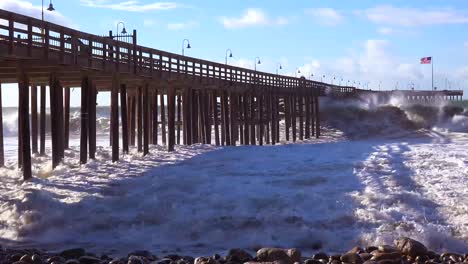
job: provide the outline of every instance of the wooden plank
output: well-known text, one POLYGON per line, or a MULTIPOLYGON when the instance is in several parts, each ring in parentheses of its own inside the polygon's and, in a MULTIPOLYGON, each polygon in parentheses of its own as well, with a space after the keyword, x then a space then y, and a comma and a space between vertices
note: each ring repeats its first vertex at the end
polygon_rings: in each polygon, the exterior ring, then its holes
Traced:
POLYGON ((130 119, 130 144, 131 146, 135 146, 136 129, 136 125, 137 121, 136 122, 137 112, 137 97, 133 92, 132 95, 130 97, 131 102, 130 119))
POLYGON ((31 137, 32 153, 38 153, 38 122, 37 101, 37 87, 35 84, 31 85, 31 137))
POLYGON ((69 149, 69 145, 70 117, 70 88, 68 87, 64 87, 64 113, 64 147, 65 149, 69 149))
POLYGON ((192 140, 192 91, 190 87, 185 88, 185 100, 183 101, 184 105, 184 113, 186 114, 186 118, 184 120, 184 127, 187 129, 184 131, 184 135, 186 138, 186 143, 187 145, 191 145, 193 141, 192 140))
POLYGON ((41 85, 40 92, 40 146, 39 153, 41 156, 45 155, 46 126, 46 87, 45 85, 41 85))
POLYGON ((301 95, 299 95, 298 97, 297 95, 298 105, 299 123, 299 140, 304 140, 304 97, 301 95))
POLYGON ((28 180, 32 178, 31 159, 30 139, 29 116, 29 81, 25 73, 21 71, 19 78, 19 90, 21 101, 19 106, 21 118, 21 135, 22 141, 21 148, 22 160, 23 180, 28 180))
POLYGON ((239 127, 240 145, 244 145, 244 130, 245 124, 244 105, 244 98, 246 98, 242 95, 239 95, 239 102, 238 107, 239 113, 238 117, 239 123, 239 127))
POLYGON ((3 167, 4 165, 5 160, 4 157, 4 142, 3 125, 3 116, 2 97, 2 86, 0 81, 0 167, 3 167))
POLYGON ((111 124, 112 146, 112 161, 115 162, 119 160, 119 114, 118 95, 120 86, 120 82, 118 74, 114 74, 112 83, 111 96, 111 124))
POLYGON ((284 114, 285 118, 285 137, 286 141, 290 141, 290 129, 291 123, 290 112, 291 114, 290 107, 290 98, 289 96, 286 96, 284 97, 283 98, 284 114))
POLYGON ((229 99, 229 109, 230 123, 229 121, 230 129, 230 142, 232 146, 236 146, 237 124, 236 116, 237 112, 236 101, 237 96, 229 91, 228 95, 229 99))
POLYGON ((150 134, 149 127, 150 126, 149 113, 150 109, 149 104, 149 85, 147 82, 144 87, 143 94, 143 133, 144 131, 143 140, 143 155, 145 156, 150 153, 149 152, 149 138, 150 134))
POLYGON ((223 91, 222 94, 222 102, 223 108, 222 108, 224 112, 222 113, 224 117, 223 125, 225 128, 225 145, 229 146, 231 145, 230 130, 230 122, 229 107, 228 96, 227 91, 223 91))
POLYGON ((257 116, 258 120, 257 131, 257 137, 260 146, 263 146, 264 132, 264 119, 263 114, 264 114, 263 110, 264 106, 264 102, 263 95, 260 95, 256 98, 258 98, 258 111, 257 116))
POLYGON ((80 143, 80 164, 86 164, 88 155, 87 150, 88 152, 88 127, 89 123, 88 118, 88 98, 89 91, 88 91, 90 83, 88 77, 84 76, 82 79, 81 90, 81 120, 80 143))
POLYGON ((170 152, 175 150, 174 145, 175 147, 175 134, 176 136, 175 127, 175 118, 176 106, 175 89, 173 85, 168 86, 167 102, 168 108, 167 107, 168 113, 168 151, 170 152))
POLYGON ((64 158, 64 140, 64 117, 63 112, 64 114, 63 95, 63 88, 60 83, 58 79, 56 81, 56 85, 55 89, 56 97, 57 123, 57 136, 58 134, 57 140, 58 146, 57 144, 58 158, 58 163, 62 162, 64 158))
POLYGON ((250 114, 249 106, 250 98, 248 94, 244 94, 243 99, 243 104, 244 124, 244 143, 245 145, 249 145, 250 143, 250 131, 249 133, 250 127, 250 117, 249 112, 250 114))
POLYGON ((121 83, 120 88, 120 96, 121 110, 120 117, 121 115, 122 129, 122 140, 123 152, 128 154, 129 152, 129 139, 128 141, 129 136, 128 125, 128 121, 127 116, 128 118, 127 103, 127 89, 126 84, 121 83))
POLYGON ((194 89, 192 89, 192 96, 191 94, 192 100, 192 112, 191 110, 192 115, 191 126, 192 126, 191 131, 192 129, 192 143, 195 144, 201 142, 199 141, 198 132, 198 111, 197 113, 198 107, 198 92, 194 89))

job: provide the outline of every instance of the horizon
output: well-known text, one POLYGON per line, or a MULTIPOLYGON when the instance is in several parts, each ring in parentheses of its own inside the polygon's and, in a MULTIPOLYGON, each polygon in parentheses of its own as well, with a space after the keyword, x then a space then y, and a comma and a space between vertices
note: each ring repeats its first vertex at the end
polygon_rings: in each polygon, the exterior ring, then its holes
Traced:
MULTIPOLYGON (((468 67, 465 62, 468 57, 468 34, 462 29, 468 22, 468 3, 453 1, 436 1, 429 6, 423 1, 413 1, 409 4, 402 1, 363 1, 356 3, 330 1, 326 3, 299 1, 292 7, 286 3, 258 1, 254 4, 248 1, 227 4, 210 1, 199 3, 193 0, 170 2, 144 1, 119 2, 87 0, 66 1, 52 1, 56 11, 49 12, 45 2, 44 10, 45 20, 96 35, 106 35, 110 29, 115 33, 118 22, 121 30, 123 24, 127 31, 137 30, 138 45, 180 54, 183 39, 188 39, 192 48, 184 50, 187 56, 224 63, 227 48, 233 52, 233 58, 228 58, 228 64, 253 69, 254 58, 259 57, 262 62, 257 69, 266 72, 275 73, 280 63, 283 69, 278 72, 283 75, 295 76, 298 69, 304 77, 318 81, 353 86, 363 89, 382 90, 406 89, 431 90, 431 65, 419 64, 422 57, 431 57, 434 64, 434 86, 441 90, 448 89, 455 90, 460 88, 467 92, 468 67), (303 34, 312 28, 314 34, 303 34), (435 39, 434 35, 445 37, 435 39)), ((0 3, 0 8, 37 18, 41 17, 41 1, 7 0, 0 3)), ((5 106, 17 106, 17 91, 13 83, 2 87, 5 106)), ((109 93, 100 93, 97 100, 100 105, 109 105, 109 93)), ((79 91, 72 93, 71 106, 79 106, 79 91)))

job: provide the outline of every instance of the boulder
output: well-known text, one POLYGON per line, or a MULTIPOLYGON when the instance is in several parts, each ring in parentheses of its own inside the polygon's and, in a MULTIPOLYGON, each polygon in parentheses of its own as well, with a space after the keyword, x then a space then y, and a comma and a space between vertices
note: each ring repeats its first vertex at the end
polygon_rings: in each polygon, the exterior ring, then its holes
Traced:
POLYGON ((426 255, 428 251, 426 247, 421 243, 417 241, 410 238, 404 237, 399 239, 395 240, 395 244, 398 249, 399 250, 405 255, 410 255, 408 256, 414 257, 422 255, 426 255))
POLYGON ((364 262, 360 256, 356 253, 354 253, 350 252, 345 254, 340 257, 340 261, 344 262, 345 263, 358 264, 362 264, 364 262))
POLYGON ((301 253, 299 250, 295 249, 291 249, 271 248, 263 248, 257 251, 257 260, 260 262, 269 262, 280 261, 285 263, 292 264, 295 262, 301 262, 301 253))

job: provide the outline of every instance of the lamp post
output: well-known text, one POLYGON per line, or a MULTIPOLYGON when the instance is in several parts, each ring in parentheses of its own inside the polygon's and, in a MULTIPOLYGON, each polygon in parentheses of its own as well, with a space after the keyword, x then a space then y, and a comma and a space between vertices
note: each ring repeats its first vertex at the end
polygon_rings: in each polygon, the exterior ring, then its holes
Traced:
MULTIPOLYGON (((43 25, 41 31, 42 38, 42 42, 44 42, 44 0, 42 0, 42 10, 41 8, 42 12, 41 11, 42 19, 42 23, 43 25)), ((52 4, 51 0, 50 0, 49 5, 50 6, 46 9, 49 11, 54 11, 55 9, 52 4)))
POLYGON ((313 80, 314 74, 312 72, 310 75, 310 80, 314 81, 313 80))
POLYGON ((117 35, 119 31, 119 25, 122 24, 123 28, 121 32, 121 34, 127 34, 127 33, 124 22, 121 21, 117 23, 116 27, 117 31, 116 29, 117 35))
POLYGON ((225 55, 225 63, 227 66, 228 55, 228 51, 229 53, 229 58, 232 58, 233 56, 232 51, 231 49, 227 49, 225 55))
POLYGON ((191 48, 190 43, 188 39, 184 39, 182 43, 182 54, 184 57, 185 53, 184 55, 185 46, 185 42, 187 42, 187 44, 186 48, 189 49, 191 48))
POLYGON ((325 77, 325 75, 322 75, 321 78, 321 82, 323 82, 323 80, 325 77))
POLYGON ((260 66, 261 62, 261 61, 259 57, 256 57, 254 63, 254 68, 255 72, 257 69, 256 64, 257 66, 257 62, 260 66), (258 58, 258 61, 257 60, 258 58))
POLYGON ((278 76, 279 70, 282 70, 282 65, 279 63, 277 63, 276 68, 276 73, 278 76))
POLYGON ((299 68, 296 68, 295 76, 297 79, 297 74, 299 73, 300 75, 301 72, 299 68))
POLYGON ((334 82, 334 81, 336 78, 334 75, 332 80, 331 78, 331 83, 333 86, 334 82))
POLYGON ((341 82, 343 81, 343 78, 340 78, 339 82, 339 86, 341 86, 341 82))
POLYGON ((349 86, 350 80, 347 80, 347 86, 349 86))

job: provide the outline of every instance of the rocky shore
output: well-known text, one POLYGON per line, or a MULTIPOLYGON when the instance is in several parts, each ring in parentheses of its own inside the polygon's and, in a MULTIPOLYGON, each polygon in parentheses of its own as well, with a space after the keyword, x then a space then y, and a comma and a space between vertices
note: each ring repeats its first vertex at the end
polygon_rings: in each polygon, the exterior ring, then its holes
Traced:
POLYGON ((113 258, 106 255, 97 255, 80 248, 71 249, 56 253, 43 252, 35 249, 5 249, 0 247, 0 264, 339 264, 343 263, 354 264, 434 264, 438 263, 455 264, 468 264, 468 254, 446 253, 438 253, 428 250, 421 242, 408 238, 400 238, 392 245, 369 246, 365 248, 355 247, 343 254, 328 254, 324 252, 317 253, 311 256, 303 256, 299 250, 295 249, 267 248, 261 248, 253 255, 243 249, 231 249, 225 257, 216 254, 213 256, 196 258, 188 256, 170 255, 158 257, 147 251, 137 251, 130 253, 127 257, 113 258))

